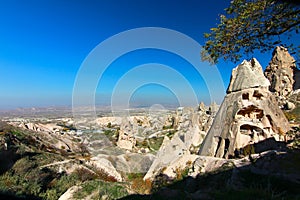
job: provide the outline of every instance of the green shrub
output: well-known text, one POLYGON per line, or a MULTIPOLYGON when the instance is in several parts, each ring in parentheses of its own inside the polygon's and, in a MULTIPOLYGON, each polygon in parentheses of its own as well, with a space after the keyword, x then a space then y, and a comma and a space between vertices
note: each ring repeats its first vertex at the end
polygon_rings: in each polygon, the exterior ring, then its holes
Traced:
POLYGON ((97 174, 90 170, 82 167, 80 168, 76 168, 73 173, 73 175, 77 176, 79 180, 83 182, 89 180, 93 180, 97 178, 98 177, 97 174))
POLYGON ((129 173, 127 174, 127 178, 130 182, 131 181, 137 178, 143 178, 145 175, 145 173, 129 173))
POLYGON ((158 151, 160 147, 161 146, 164 139, 164 137, 152 137, 154 138, 150 138, 149 141, 149 147, 151 150, 158 151))
POLYGON ((98 199, 102 199, 100 198, 105 195, 108 196, 109 199, 116 199, 121 198, 127 195, 128 195, 128 193, 126 189, 124 184, 116 183, 110 183, 104 182, 100 180, 93 180, 85 182, 80 186, 82 187, 80 190, 75 193, 73 197, 76 199, 82 199, 92 194, 96 195, 94 197, 94 198, 98 199))

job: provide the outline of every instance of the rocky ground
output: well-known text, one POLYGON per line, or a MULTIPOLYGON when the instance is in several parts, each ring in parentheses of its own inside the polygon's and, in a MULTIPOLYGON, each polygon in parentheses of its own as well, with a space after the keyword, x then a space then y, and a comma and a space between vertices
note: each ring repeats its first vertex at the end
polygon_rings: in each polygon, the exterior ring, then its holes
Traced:
POLYGON ((264 74, 258 60, 244 61, 233 70, 230 84, 223 102, 220 107, 214 103, 206 107, 203 102, 194 108, 180 107, 175 110, 156 110, 149 113, 134 112, 128 117, 110 115, 106 112, 101 114, 95 119, 86 118, 83 111, 82 118, 73 118, 69 111, 65 109, 59 110, 59 118, 53 109, 47 110, 16 111, 12 114, 2 113, 0 124, 0 199, 181 199, 300 199, 300 92, 294 86, 299 84, 295 78, 298 71, 286 49, 279 47, 274 50, 272 59, 264 74))
MULTIPOLYGON (((98 199, 100 195, 104 198, 113 199, 125 196, 132 193, 150 193, 152 189, 152 180, 143 181, 144 176, 157 157, 157 153, 163 144, 176 139, 180 141, 179 137, 185 138, 191 151, 197 152, 215 113, 216 105, 207 107, 202 103, 198 108, 180 108, 176 111, 158 112, 154 115, 138 115, 127 118, 121 117, 100 117, 92 122, 84 122, 86 127, 78 129, 71 117, 59 118, 17 117, 3 117, 0 125, 1 169, 0 186, 1 195, 17 198, 42 199, 98 199)), ((170 148, 166 155, 170 154, 172 150, 170 148)))
MULTIPOLYGON (((25 199, 113 199, 121 198, 128 199, 227 199, 238 199, 247 197, 265 199, 299 199, 300 179, 299 169, 300 165, 300 137, 298 125, 298 121, 293 120, 292 124, 294 128, 289 132, 289 140, 285 142, 280 142, 273 140, 266 141, 269 148, 260 150, 257 143, 251 155, 246 152, 238 158, 229 159, 200 156, 187 149, 188 145, 193 146, 193 144, 186 144, 181 139, 183 135, 181 130, 171 134, 167 131, 161 144, 154 151, 149 144, 142 146, 137 145, 130 151, 125 149, 125 154, 120 147, 120 155, 108 156, 104 153, 96 155, 91 154, 89 146, 85 146, 80 135, 67 133, 56 135, 52 133, 44 133, 10 125, 6 122, 1 122, 0 134, 1 142, 1 167, 0 185, 1 195, 6 198, 25 199), (144 171, 137 172, 133 171, 121 171, 115 163, 130 163, 130 159, 136 160, 143 155, 146 159, 148 154, 153 156, 149 159, 144 171), (73 148, 67 148, 57 144, 57 137, 62 143, 73 148), (150 149, 148 153, 140 151, 146 148, 150 149), (181 148, 186 148, 182 152, 177 150, 181 148), (179 148, 173 149, 175 143, 179 148), (47 136, 47 140, 41 139, 47 136), (134 155, 141 155, 134 158, 134 155), (72 145, 68 142, 72 141, 72 145)), ((111 139, 117 141, 117 136, 112 134, 111 139)), ((106 130, 114 130, 112 127, 106 130)))

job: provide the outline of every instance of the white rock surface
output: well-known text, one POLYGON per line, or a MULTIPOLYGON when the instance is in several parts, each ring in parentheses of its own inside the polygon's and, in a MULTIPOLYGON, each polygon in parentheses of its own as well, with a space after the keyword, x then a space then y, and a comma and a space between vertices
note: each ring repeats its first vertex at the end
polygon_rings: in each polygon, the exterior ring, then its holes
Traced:
POLYGON ((224 99, 212 125, 200 149, 199 154, 205 156, 211 156, 225 158, 236 155, 234 153, 248 144, 252 144, 267 138, 273 137, 279 140, 289 129, 289 124, 283 113, 279 108, 274 95, 268 90, 269 82, 263 75, 262 69, 257 61, 254 59, 249 62, 245 61, 233 70, 228 92, 224 99), (244 76, 246 80, 242 80, 244 76))
POLYGON ((231 80, 229 86, 227 90, 227 93, 235 92, 236 91, 240 91, 244 89, 262 87, 269 87, 270 83, 265 77, 261 66, 258 61, 254 58, 250 61, 248 61, 244 60, 242 63, 232 70, 231 80))
POLYGON ((273 52, 271 61, 265 70, 265 74, 266 76, 269 80, 271 84, 270 87, 270 91, 274 93, 277 96, 284 98, 288 97, 292 92, 294 88, 294 71, 297 71, 295 59, 290 55, 287 49, 281 46, 277 46, 273 52))
POLYGON ((89 165, 94 166, 100 169, 101 169, 105 172, 110 176, 114 177, 116 180, 120 182, 124 180, 123 179, 120 173, 118 172, 117 171, 110 161, 103 157, 99 156, 95 157, 93 157, 85 164, 89 165))
POLYGON ((73 195, 83 187, 79 186, 75 186, 77 185, 70 187, 64 194, 60 196, 58 200, 71 200, 75 199, 73 197, 73 195))

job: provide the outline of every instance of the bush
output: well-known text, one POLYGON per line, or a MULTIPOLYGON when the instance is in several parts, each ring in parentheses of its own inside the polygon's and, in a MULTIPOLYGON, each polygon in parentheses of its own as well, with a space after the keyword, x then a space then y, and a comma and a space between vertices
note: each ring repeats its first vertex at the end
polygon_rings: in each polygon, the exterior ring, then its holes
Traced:
POLYGON ((155 151, 158 151, 163 142, 164 138, 165 137, 156 137, 158 138, 152 137, 154 138, 150 138, 149 141, 149 148, 155 151))
POLYGON ((125 187, 125 185, 118 183, 108 183, 98 180, 93 180, 85 182, 81 185, 81 189, 75 193, 73 197, 76 199, 82 199, 92 194, 92 199, 101 199, 102 196, 107 196, 109 200, 110 199, 118 199, 128 195, 128 193, 125 187))
POLYGON ((94 168, 95 173, 97 174, 97 178, 98 178, 105 181, 110 182, 117 182, 117 179, 114 177, 106 173, 103 169, 99 168, 94 168))
POLYGON ((131 180, 131 190, 132 190, 137 193, 140 194, 150 194, 152 189, 152 181, 150 179, 146 179, 144 182, 143 177, 136 177, 131 180))
POLYGON ((81 168, 76 168, 72 174, 78 177, 79 180, 83 182, 89 180, 93 180, 97 178, 98 177, 97 174, 90 170, 86 168, 80 167, 81 168))

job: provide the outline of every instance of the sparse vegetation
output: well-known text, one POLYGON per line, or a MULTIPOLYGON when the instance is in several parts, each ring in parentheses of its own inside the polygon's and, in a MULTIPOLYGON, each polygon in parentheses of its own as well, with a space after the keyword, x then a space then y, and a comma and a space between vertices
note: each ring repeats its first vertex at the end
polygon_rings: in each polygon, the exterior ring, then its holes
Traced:
POLYGON ((297 105, 296 108, 291 111, 285 111, 284 113, 288 120, 292 122, 299 123, 300 123, 300 105, 297 105))
POLYGON ((76 199, 82 199, 90 195, 92 199, 101 199, 101 197, 106 196, 107 199, 116 199, 121 198, 127 195, 128 195, 125 184, 117 183, 109 183, 109 184, 100 180, 93 180, 85 182, 81 185, 82 187, 82 189, 81 189, 75 193, 73 197, 76 199))
POLYGON ((172 129, 170 129, 166 135, 167 136, 170 138, 174 137, 173 136, 176 132, 176 130, 172 129))
POLYGON ((163 141, 164 137, 154 137, 152 138, 151 138, 148 140, 149 142, 148 141, 149 149, 156 151, 159 150, 160 147, 163 141))
POLYGON ((106 135, 110 141, 112 141, 114 145, 117 141, 119 136, 119 129, 105 129, 104 131, 104 135, 106 135))
MULTIPOLYGON (((29 156, 19 159, 10 170, 3 174, 0 178, 0 192, 2 193, 13 194, 17 196, 31 196, 38 197, 46 199, 57 199, 70 187, 74 185, 79 182, 78 176, 74 175, 59 174, 47 168, 40 169, 38 160, 40 160, 42 156, 38 155, 38 159, 34 156, 29 156)), ((49 156, 48 154, 45 158, 49 156)))
POLYGON ((141 194, 150 194, 150 193, 152 189, 152 181, 148 179, 144 181, 143 178, 145 175, 145 173, 128 173, 127 176, 127 181, 128 181, 130 185, 130 189, 136 193, 141 194))
POLYGON ((139 148, 147 148, 153 151, 158 151, 160 147, 162 144, 164 137, 154 137, 152 138, 148 138, 147 140, 147 138, 141 141, 137 141, 136 143, 136 147, 139 148))
POLYGON ((176 181, 181 180, 187 177, 189 172, 189 168, 188 167, 184 169, 182 169, 176 168, 175 173, 176 171, 176 181))
POLYGON ((216 63, 221 58, 235 62, 239 61, 243 55, 253 55, 254 51, 257 50, 264 53, 279 45, 287 47, 292 50, 293 54, 299 57, 299 52, 297 52, 299 47, 291 37, 293 31, 294 32, 298 33, 300 20, 300 7, 293 1, 260 0, 259 0, 234 0, 230 2, 229 7, 225 9, 226 13, 221 15, 220 16, 220 22, 215 28, 211 28, 211 33, 205 33, 204 36, 207 40, 201 53, 203 60, 207 60, 212 63, 216 63))
POLYGON ((152 190, 152 181, 148 179, 144 181, 143 178, 144 177, 138 177, 134 179, 131 182, 131 191, 132 189, 135 193, 142 194, 150 194, 152 190))

